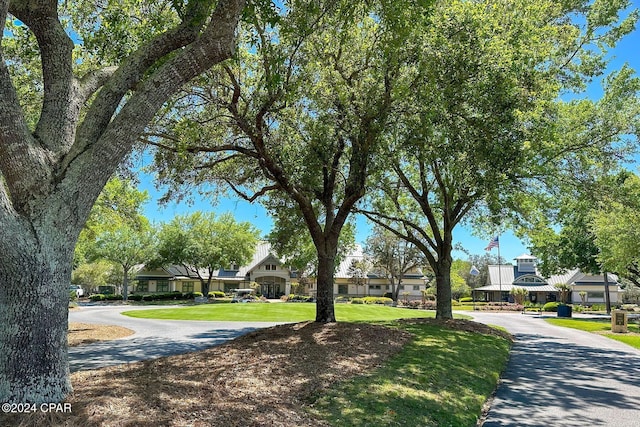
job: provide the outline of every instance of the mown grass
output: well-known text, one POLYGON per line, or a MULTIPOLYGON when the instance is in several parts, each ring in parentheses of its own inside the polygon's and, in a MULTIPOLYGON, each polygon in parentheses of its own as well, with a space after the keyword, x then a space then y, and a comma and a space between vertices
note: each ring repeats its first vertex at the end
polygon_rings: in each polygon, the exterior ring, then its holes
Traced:
POLYGON ((508 360, 510 341, 502 337, 448 329, 436 325, 412 324, 402 326, 415 335, 415 340, 404 348, 402 352, 370 376, 360 377, 333 388, 312 404, 311 408, 312 414, 327 420, 333 426, 389 426, 393 425, 414 426, 475 426, 482 413, 483 405, 497 385, 498 379, 508 360))
POLYGON ((544 319, 554 325, 576 329, 589 332, 597 332, 607 337, 627 344, 633 347, 640 349, 640 328, 638 324, 629 322, 628 325, 629 334, 611 332, 611 321, 608 319, 597 320, 591 319, 576 319, 554 318, 544 319))
MULTIPOLYGON (((272 303, 268 304, 252 303, 240 303, 238 304, 208 304, 186 307, 128 311, 122 313, 130 317, 175 320, 239 321, 296 322, 314 320, 316 307, 313 303, 272 303)), ((419 310, 390 307, 378 305, 352 304, 335 304, 336 321, 347 322, 386 321, 407 318, 431 318, 435 317, 435 312, 419 310)))

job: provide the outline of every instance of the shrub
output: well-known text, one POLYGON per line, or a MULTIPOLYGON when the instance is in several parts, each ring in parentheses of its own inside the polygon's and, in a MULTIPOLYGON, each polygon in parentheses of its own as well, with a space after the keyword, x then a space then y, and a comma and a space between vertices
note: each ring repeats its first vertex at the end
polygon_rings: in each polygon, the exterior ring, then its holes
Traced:
POLYGON ((284 301, 293 302, 313 302, 314 298, 310 296, 305 295, 289 294, 288 296, 284 296, 280 298, 284 300, 284 301))
POLYGON ((153 301, 154 299, 152 295, 143 295, 142 300, 145 301, 153 301))
POLYGON ((133 294, 129 296, 128 295, 128 299, 132 301, 142 301, 143 297, 143 295, 141 294, 133 294))
POLYGON ((224 292, 220 291, 213 291, 208 293, 208 297, 211 298, 224 298, 225 296, 224 292))
POLYGON ((197 297, 202 297, 203 295, 203 293, 201 292, 193 292, 192 295, 194 298, 197 297))
POLYGON ((436 302, 434 301, 425 301, 423 305, 422 303, 422 307, 426 310, 436 310, 437 306, 436 302))
POLYGON ((71 290, 69 293, 69 298, 70 302, 74 302, 78 299, 77 294, 75 290, 71 290))
POLYGON ((485 305, 480 306, 480 310, 503 311, 522 311, 524 308, 524 306, 520 304, 499 302, 490 302, 485 305))
POLYGON ((407 307, 415 309, 419 308, 422 304, 422 302, 418 300, 412 300, 407 302, 407 307))
POLYGON ((95 302, 98 301, 104 301, 105 299, 105 295, 103 294, 94 294, 89 297, 90 300, 95 302))
POLYGON ((107 294, 106 296, 105 294, 105 299, 111 301, 123 300, 123 295, 119 294, 107 294))
POLYGON ((513 297, 516 303, 520 305, 524 304, 525 300, 528 295, 528 290, 518 287, 513 287, 510 291, 510 293, 513 297))
POLYGON ((363 304, 365 303, 363 298, 352 298, 351 300, 351 304, 363 304))
POLYGON ((548 302, 543 306, 542 310, 545 312, 557 312, 557 308, 560 303, 558 302, 548 302))
POLYGON ((390 298, 386 297, 378 297, 368 296, 368 297, 361 298, 365 304, 382 304, 382 305, 386 304, 390 304, 394 301, 390 298))
POLYGON ((337 296, 334 301, 337 303, 348 303, 351 299, 350 297, 344 296, 337 296))
POLYGON ((473 298, 471 297, 463 297, 459 299, 459 302, 462 303, 469 302, 473 302, 473 298))
POLYGON ((452 306, 459 306, 460 304, 461 303, 456 300, 454 299, 453 298, 451 302, 452 306))

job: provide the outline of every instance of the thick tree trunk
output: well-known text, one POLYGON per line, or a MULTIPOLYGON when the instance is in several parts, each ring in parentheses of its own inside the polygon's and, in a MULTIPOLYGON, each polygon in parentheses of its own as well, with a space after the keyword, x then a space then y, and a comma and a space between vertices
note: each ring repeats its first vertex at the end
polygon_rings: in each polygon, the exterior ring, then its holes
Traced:
MULTIPOLYGON (((31 403, 60 402, 71 390, 67 351, 68 309, 70 276, 75 239, 61 233, 57 229, 38 228, 30 224, 22 227, 21 238, 1 242, 0 273, 0 402, 31 403)), ((17 229, 4 235, 16 235, 17 229)))
POLYGON ((438 252, 438 258, 435 266, 432 266, 436 275, 436 291, 437 295, 436 310, 436 319, 453 319, 452 309, 451 268, 453 261, 451 254, 453 248, 452 243, 452 232, 445 230, 441 245, 438 252))
POLYGON ((335 318, 333 292, 334 282, 335 258, 337 251, 336 247, 332 255, 324 256, 318 256, 317 291, 316 314, 316 322, 327 323, 336 322, 335 318))
POLYGON ((439 260, 438 265, 439 267, 436 272, 436 291, 437 295, 436 314, 436 319, 453 319, 452 310, 452 305, 451 303, 452 295, 450 279, 450 275, 451 263, 444 260, 439 260))

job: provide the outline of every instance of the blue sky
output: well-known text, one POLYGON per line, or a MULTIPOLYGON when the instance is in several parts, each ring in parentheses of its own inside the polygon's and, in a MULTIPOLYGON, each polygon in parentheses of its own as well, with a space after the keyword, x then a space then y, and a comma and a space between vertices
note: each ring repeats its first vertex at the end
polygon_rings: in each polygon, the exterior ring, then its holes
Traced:
MULTIPOLYGON (((160 207, 157 203, 163 192, 156 189, 150 176, 141 175, 139 189, 149 191, 152 200, 145 205, 144 214, 153 222, 163 222, 170 221, 175 215, 189 213, 197 210, 219 212, 217 213, 231 212, 238 221, 247 221, 252 223, 265 234, 269 232, 272 226, 272 222, 266 211, 257 203, 252 204, 236 199, 221 199, 217 205, 213 207, 209 200, 196 196, 193 205, 171 203, 164 207, 160 207)), ((610 52, 611 61, 610 70, 619 69, 626 62, 636 71, 640 70, 640 30, 636 29, 633 33, 619 43, 616 49, 610 52)), ((473 236, 468 228, 458 227, 454 232, 454 243, 459 243, 472 254, 481 254, 485 253, 484 249, 493 236, 473 236)), ((513 235, 509 230, 505 230, 500 236, 500 254, 509 261, 522 254, 529 252, 524 243, 513 235)), ((357 240, 360 244, 365 241, 369 232, 369 227, 365 219, 357 219, 357 240)), ((588 96, 598 98, 602 92, 600 84, 596 82, 589 89, 588 96)), ((460 252, 454 252, 454 257, 464 259, 468 258, 465 254, 460 252)), ((633 0, 633 8, 640 8, 640 0, 633 0)), ((492 252, 496 254, 497 250, 493 248, 492 252)))

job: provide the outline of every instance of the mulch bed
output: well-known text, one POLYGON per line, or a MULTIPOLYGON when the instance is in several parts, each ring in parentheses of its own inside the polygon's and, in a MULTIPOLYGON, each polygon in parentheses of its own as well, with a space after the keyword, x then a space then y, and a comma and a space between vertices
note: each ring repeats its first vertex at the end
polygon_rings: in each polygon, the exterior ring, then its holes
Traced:
MULTIPOLYGON (((309 415, 303 408, 336 383, 360 375, 367 375, 403 348, 411 339, 411 334, 405 331, 366 323, 336 323, 324 324, 307 322, 278 326, 249 333, 226 344, 202 351, 148 361, 76 373, 71 376, 75 391, 67 400, 72 406, 72 414, 35 414, 2 420, 1 425, 96 426, 187 426, 262 427, 325 426, 324 422, 309 415)), ((473 322, 456 320, 442 322, 431 319, 410 319, 402 322, 428 322, 468 331, 495 334, 495 330, 473 322)))

